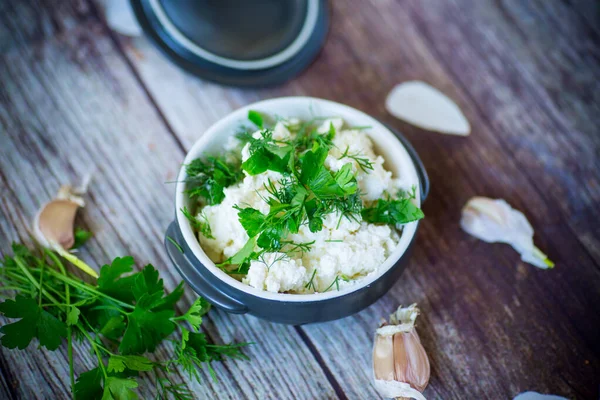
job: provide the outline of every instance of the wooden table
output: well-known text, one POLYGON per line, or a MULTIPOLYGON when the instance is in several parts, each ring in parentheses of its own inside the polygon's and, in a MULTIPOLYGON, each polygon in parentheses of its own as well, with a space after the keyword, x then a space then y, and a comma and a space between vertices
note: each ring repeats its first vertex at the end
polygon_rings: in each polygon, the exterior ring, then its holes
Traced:
MULTIPOLYGON (((371 354, 373 334, 379 320, 401 304, 418 303, 423 311, 418 328, 432 365, 432 377, 425 394, 430 399, 508 399, 525 390, 558 394, 573 399, 597 399, 600 380, 600 16, 597 2, 589 1, 369 0, 333 0, 332 25, 325 49, 305 73, 283 86, 262 90, 226 88, 192 77, 171 64, 146 39, 128 39, 108 30, 95 5, 87 1, 55 0, 0 0, 0 246, 7 253, 11 241, 26 240, 29 224, 39 205, 51 198, 59 186, 95 170, 87 206, 77 223, 96 233, 81 255, 94 266, 121 255, 132 254, 140 265, 150 262, 159 267, 170 289, 180 280, 167 257, 161 241, 173 214, 173 179, 186 152, 208 126, 236 108, 261 99, 290 95, 310 95, 346 103, 381 119, 405 133, 420 154, 430 174, 432 184, 413 260, 400 281, 377 303, 357 315, 329 323, 296 327, 273 324, 248 316, 230 315, 214 309, 203 324, 212 341, 256 341, 247 353, 253 361, 214 363, 220 381, 216 384, 203 370, 204 384, 188 383, 200 398, 307 399, 379 399, 371 383, 371 354), (461 207, 474 194, 504 199, 525 213, 536 230, 535 242, 558 264, 552 272, 521 263, 518 255, 506 245, 490 245, 466 235, 458 225, 461 207), (458 138, 423 131, 392 118, 384 109, 384 98, 395 83, 413 79, 428 81, 457 101, 474 127, 470 137, 458 138)), ((69 384, 66 351, 51 353, 31 345, 26 351, 0 351, 0 399, 68 398, 69 384)), ((92 357, 83 349, 76 352, 76 371, 92 367, 92 357)), ((141 385, 140 396, 148 399, 154 391, 149 380, 141 385)), ((187 289, 185 307, 197 296, 187 289)))

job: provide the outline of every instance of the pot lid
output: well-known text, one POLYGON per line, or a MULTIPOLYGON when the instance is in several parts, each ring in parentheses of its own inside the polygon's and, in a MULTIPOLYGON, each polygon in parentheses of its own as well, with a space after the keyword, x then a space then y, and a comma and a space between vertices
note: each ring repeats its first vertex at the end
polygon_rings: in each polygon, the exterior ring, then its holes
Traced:
POLYGON ((133 10, 144 31, 159 48, 177 64, 202 78, 229 85, 252 87, 278 84, 290 79, 298 74, 312 62, 324 44, 329 24, 328 0, 131 0, 133 10))

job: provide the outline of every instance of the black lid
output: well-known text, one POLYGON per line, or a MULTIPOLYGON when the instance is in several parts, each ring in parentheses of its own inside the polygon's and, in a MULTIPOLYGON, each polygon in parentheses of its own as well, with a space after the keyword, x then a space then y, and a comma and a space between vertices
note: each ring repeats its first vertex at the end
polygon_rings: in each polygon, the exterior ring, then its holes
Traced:
POLYGON ((144 31, 161 50, 178 65, 203 78, 227 85, 254 87, 278 84, 293 78, 311 63, 324 44, 329 24, 329 12, 327 0, 131 0, 133 10, 144 31))

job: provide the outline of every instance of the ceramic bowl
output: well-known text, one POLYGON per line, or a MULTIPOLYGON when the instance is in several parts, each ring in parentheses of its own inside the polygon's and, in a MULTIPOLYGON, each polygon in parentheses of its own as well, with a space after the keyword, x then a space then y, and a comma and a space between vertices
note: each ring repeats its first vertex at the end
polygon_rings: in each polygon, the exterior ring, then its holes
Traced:
POLYGON ((319 116, 328 117, 339 116, 350 126, 371 126, 367 132, 374 144, 376 153, 382 155, 386 161, 385 167, 408 184, 413 184, 417 187, 416 202, 419 206, 426 198, 429 188, 429 181, 423 165, 415 151, 406 139, 367 114, 345 105, 322 99, 306 97, 285 97, 258 102, 234 111, 210 127, 193 146, 187 155, 178 176, 175 198, 176 219, 168 227, 165 239, 165 246, 173 263, 186 282, 201 296, 217 307, 231 313, 248 314, 272 321, 289 324, 300 324, 320 322, 337 319, 353 314, 367 307, 385 294, 398 279, 409 262, 419 223, 413 222, 405 225, 398 245, 377 272, 359 280, 355 284, 343 289, 313 294, 293 294, 275 293, 259 290, 234 279, 218 268, 203 250, 189 222, 178 210, 190 204, 185 192, 186 171, 184 166, 196 158, 221 151, 226 140, 238 131, 240 126, 248 124, 247 115, 250 109, 270 115, 285 117, 296 117, 304 120, 319 116), (179 244, 180 249, 167 237, 179 244))

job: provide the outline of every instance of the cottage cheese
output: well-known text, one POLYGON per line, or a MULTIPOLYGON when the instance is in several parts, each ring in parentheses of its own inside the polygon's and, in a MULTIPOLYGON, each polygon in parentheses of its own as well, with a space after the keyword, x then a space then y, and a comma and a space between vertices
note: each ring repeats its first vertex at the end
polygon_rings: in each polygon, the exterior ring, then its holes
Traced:
MULTIPOLYGON (((386 226, 340 218, 339 214, 332 213, 325 216, 322 231, 312 233, 306 225, 301 226, 298 233, 288 235, 288 239, 298 243, 315 241, 310 251, 288 255, 280 253, 266 253, 258 260, 252 261, 248 273, 241 281, 255 288, 272 292, 311 293, 346 287, 355 284, 359 279, 375 273, 397 245, 400 237, 396 229, 386 226)), ((246 175, 241 182, 224 190, 225 198, 221 204, 203 207, 202 211, 209 224, 214 238, 210 239, 199 233, 199 241, 209 257, 218 263, 234 255, 245 245, 249 238, 239 221, 234 205, 253 207, 266 215, 270 210, 264 199, 269 196, 264 186, 270 180, 275 182, 282 178, 281 174, 271 171, 254 176, 246 175)), ((337 117, 323 122, 318 131, 326 133, 332 123, 337 133, 333 141, 334 145, 324 164, 332 172, 336 172, 346 163, 351 163, 365 204, 382 197, 384 192, 395 193, 403 184, 384 168, 384 158, 375 154, 369 135, 360 130, 342 129, 343 121, 337 117), (355 160, 342 156, 347 147, 349 154, 360 154, 372 163, 374 169, 367 172, 363 171, 355 160)), ((291 134, 285 126, 298 121, 278 122, 273 130, 273 138, 280 140, 290 138, 291 134)), ((242 161, 250 156, 248 145, 241 150, 242 161)), ((230 142, 226 147, 233 148, 235 143, 230 142)), ((255 137, 261 133, 256 131, 255 137)))

